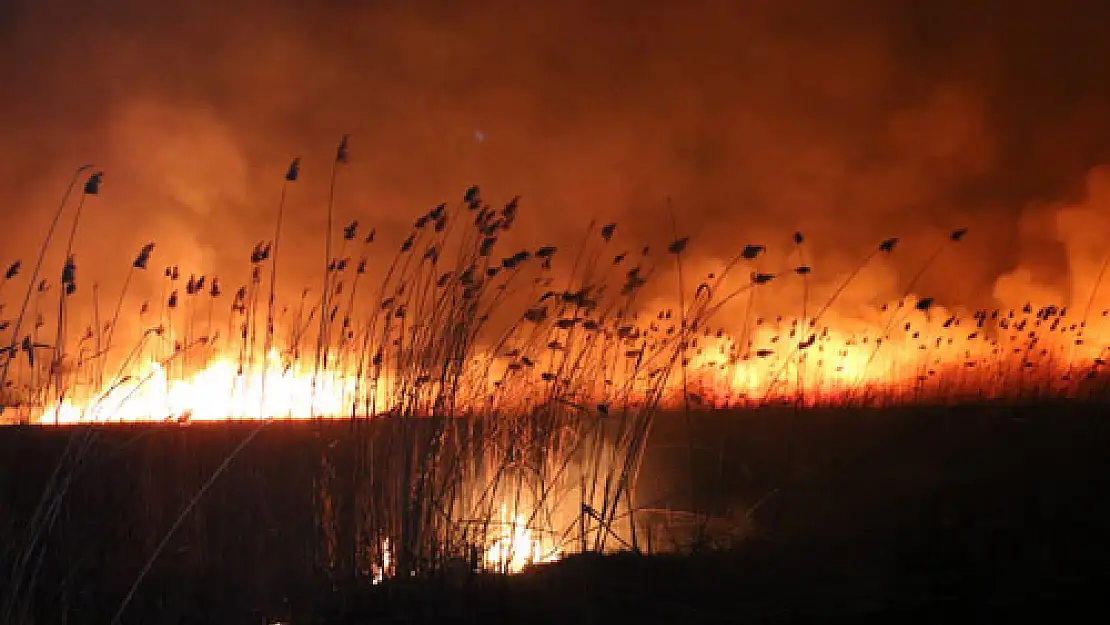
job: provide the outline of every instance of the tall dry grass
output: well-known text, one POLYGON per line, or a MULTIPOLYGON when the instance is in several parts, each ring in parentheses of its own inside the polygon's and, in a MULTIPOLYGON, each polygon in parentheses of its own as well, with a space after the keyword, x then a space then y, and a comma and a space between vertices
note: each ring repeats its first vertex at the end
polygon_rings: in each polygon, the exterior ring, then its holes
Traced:
MULTIPOLYGON (((495 209, 472 186, 456 206, 440 205, 417 218, 376 289, 358 291, 366 262, 329 257, 318 305, 302 306, 288 342, 281 347, 283 366, 290 367, 310 351, 310 320, 319 322, 313 368, 313 393, 318 382, 339 375, 357 381, 349 395, 353 435, 339 443, 358 458, 353 475, 335 476, 328 456, 321 458, 320 565, 340 580, 383 566, 388 538, 391 575, 419 574, 441 568, 450 558, 472 558, 504 533, 503 523, 524 524, 547 544, 584 550, 604 550, 615 542, 636 549, 635 532, 616 528, 622 520, 630 529, 637 470, 647 434, 691 328, 649 342, 633 320, 637 298, 653 267, 646 253, 630 271, 598 262, 614 235, 614 225, 603 226, 579 257, 563 288, 553 288, 554 245, 503 252, 502 237, 514 226, 520 207, 515 199, 495 209), (389 424, 385 441, 360 436, 361 419, 370 415, 389 424), (335 488, 351 489, 356 503, 340 515, 329 508, 335 488)), ((41 407, 86 397, 89 416, 108 404, 94 384, 128 389, 113 401, 124 402, 146 382, 132 365, 152 357, 168 377, 185 378, 218 341, 213 308, 218 286, 205 293, 203 277, 191 276, 182 289, 180 268, 168 266, 156 321, 146 321, 137 344, 118 351, 117 332, 131 276, 148 268, 155 244, 144 245, 136 257, 107 327, 100 323, 97 300, 95 326, 79 341, 70 340, 69 299, 80 292, 72 249, 85 199, 99 192, 100 174, 92 175, 77 206, 62 268, 54 345, 40 345, 16 323, 3 361, 4 387, 31 391, 41 407), (209 295, 207 321, 196 321, 197 300, 209 295), (47 364, 35 357, 42 348, 53 352, 47 364), (90 352, 81 351, 89 340, 97 346, 90 352)), ((280 229, 287 186, 297 178, 295 160, 283 183, 274 237, 252 250, 250 278, 231 303, 229 330, 237 328, 240 371, 269 368, 274 335, 280 229)), ((34 594, 43 543, 71 482, 98 438, 96 429, 75 429, 13 562, 4 611, 5 622, 22 622, 30 605, 22 599, 34 594)), ((246 435, 188 501, 158 544, 119 607, 121 616, 168 541, 235 458, 271 420, 267 418, 246 435)), ((706 302, 699 296, 690 315, 692 329, 706 312, 706 302)), ((28 312, 33 289, 50 290, 32 276, 20 319, 28 312)), ((354 222, 344 229, 340 253, 359 236, 354 222)), ((26 408, 34 403, 10 394, 10 408, 26 408)), ((17 277, 19 265, 13 265, 4 283, 17 277)), ((336 164, 345 159, 345 138, 336 164)), ((138 318, 150 319, 148 304, 138 318)))
MULTIPOLYGON (((891 345, 921 341, 921 351, 951 352, 959 319, 934 320, 925 340, 908 316, 934 309, 931 298, 910 299, 921 275, 967 231, 956 229, 906 286, 903 302, 889 310, 877 335, 836 339, 822 323, 825 315, 866 266, 881 255, 895 253, 895 237, 879 243, 812 313, 810 273, 801 233, 795 234, 791 265, 774 272, 758 267, 764 245, 745 245, 716 272, 690 287, 683 261, 689 243, 676 222, 662 252, 625 253, 617 224, 590 224, 568 267, 555 245, 504 249, 522 208, 518 198, 494 206, 473 186, 457 202, 441 204, 419 215, 394 253, 378 253, 381 243, 355 219, 334 233, 335 213, 343 195, 338 172, 348 159, 348 137, 343 137, 333 162, 329 189, 323 278, 292 306, 279 306, 278 264, 285 203, 300 173, 296 158, 283 177, 272 237, 250 250, 249 277, 226 304, 218 279, 166 267, 156 314, 147 303, 134 316, 138 338, 131 346, 117 341, 132 276, 147 271, 155 248, 152 242, 139 249, 107 325, 100 320, 99 289, 92 288, 94 321, 79 340, 71 336, 71 300, 81 294, 72 250, 85 200, 99 193, 100 173, 90 175, 76 207, 57 287, 39 278, 39 270, 83 167, 69 184, 44 242, 13 325, 5 321, 6 348, 0 353, 4 407, 22 414, 79 399, 88 419, 106 418, 140 392, 155 373, 135 366, 152 359, 167 378, 181 381, 231 352, 243 377, 261 370, 260 420, 191 494, 155 545, 119 605, 119 619, 170 540, 237 457, 279 415, 266 408, 270 368, 311 371, 313 397, 339 394, 350 434, 323 448, 316 478, 316 564, 336 585, 386 574, 403 576, 432 572, 460 559, 470 564, 519 523, 550 548, 569 551, 639 550, 636 486, 647 438, 663 404, 678 403, 688 415, 712 407, 789 402, 797 409, 829 402, 852 405, 1094 393, 1102 361, 1080 368, 1056 351, 1038 347, 1038 331, 1080 340, 1086 322, 1070 323, 1063 307, 975 312, 962 343, 995 345, 981 356, 924 367, 911 387, 848 382, 833 393, 822 392, 823 356, 865 344, 865 373, 891 345), (752 339, 769 325, 751 311, 760 286, 787 278, 803 283, 800 317, 775 329, 770 348, 752 339), (671 270, 677 276, 676 309, 648 311, 642 295, 650 281, 671 270), (732 375, 754 361, 765 361, 763 384, 741 396, 733 396, 732 375), (748 299, 738 338, 713 325, 721 311, 748 299), (53 342, 44 342, 51 287, 58 297, 53 342), (381 282, 367 285, 366 274, 380 266, 381 282), (701 358, 716 348, 722 358, 701 358)), ((46 542, 70 483, 99 439, 96 429, 76 428, 33 517, 14 544, 2 622, 24 622, 46 542)), ((0 282, 0 294, 21 272, 15 261, 0 282)))

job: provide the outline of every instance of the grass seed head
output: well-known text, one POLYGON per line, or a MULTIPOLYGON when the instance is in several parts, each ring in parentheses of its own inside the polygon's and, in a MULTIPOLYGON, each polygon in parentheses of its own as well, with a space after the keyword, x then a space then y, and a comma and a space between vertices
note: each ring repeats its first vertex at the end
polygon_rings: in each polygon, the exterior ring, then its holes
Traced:
POLYGON ((98 195, 99 193, 103 178, 103 172, 96 172, 88 178, 84 186, 84 195, 98 195))
POLYGON ((615 232, 616 224, 614 223, 610 223, 602 227, 601 232, 601 236, 607 243, 611 240, 615 232))
POLYGON ((297 180, 299 176, 301 158, 297 157, 298 158, 293 158, 289 165, 285 175, 285 180, 289 182, 293 182, 297 180))
POLYGON ((470 210, 474 210, 478 209, 481 203, 479 186, 473 185, 468 188, 464 194, 464 201, 470 210))
POLYGON ((350 134, 344 134, 341 138, 336 151, 336 162, 344 164, 348 162, 348 145, 350 134))

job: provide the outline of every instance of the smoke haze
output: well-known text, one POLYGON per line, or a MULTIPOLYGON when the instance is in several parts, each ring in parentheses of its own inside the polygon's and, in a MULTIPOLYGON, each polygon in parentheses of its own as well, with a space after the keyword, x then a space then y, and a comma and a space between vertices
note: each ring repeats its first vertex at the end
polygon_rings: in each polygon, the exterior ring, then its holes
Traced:
POLYGON ((116 281, 142 243, 157 241, 156 264, 180 264, 186 272, 244 274, 251 245, 271 236, 282 176, 290 157, 303 157, 302 180, 290 191, 287 219, 290 282, 313 280, 320 264, 329 168, 338 136, 351 132, 351 161, 340 178, 336 219, 376 227, 392 251, 416 215, 478 183, 492 204, 522 195, 521 239, 573 247, 590 219, 618 222, 629 246, 670 239, 669 197, 680 233, 691 237, 691 262, 705 271, 749 242, 768 245, 768 263, 784 261, 795 229, 804 233, 816 284, 833 285, 885 237, 902 237, 902 247, 866 274, 844 301, 863 307, 897 295, 953 228, 970 227, 968 239, 945 252, 915 288, 950 306, 1010 304, 1041 295, 1084 301, 1106 246, 1091 234, 1110 222, 1110 182, 1099 165, 1110 161, 1110 6, 1098 1, 822 1, 550 2, 289 2, 0 0, 0 53, 7 60, 0 113, 0 227, 6 238, 0 262, 31 258, 74 167, 90 161, 106 172, 102 196, 89 201, 77 247, 81 280, 116 281))

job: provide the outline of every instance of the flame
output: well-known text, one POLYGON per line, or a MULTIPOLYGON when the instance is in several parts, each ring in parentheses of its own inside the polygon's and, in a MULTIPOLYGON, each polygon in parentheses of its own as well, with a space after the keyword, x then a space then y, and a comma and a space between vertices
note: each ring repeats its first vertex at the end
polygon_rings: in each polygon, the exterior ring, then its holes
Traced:
MULTIPOLYGON (((500 506, 500 515, 497 521, 490 521, 496 533, 484 553, 482 563, 486 571, 508 574, 518 574, 531 565, 556 562, 561 559, 563 555, 562 548, 556 545, 553 540, 535 537, 543 533, 534 531, 522 514, 509 514, 507 503, 500 506)), ((370 563, 370 579, 373 584, 378 584, 395 575, 393 547, 389 537, 381 538, 379 560, 370 563)))
POLYGON ((1089 320, 1067 319, 1066 311, 1053 307, 962 315, 940 309, 929 312, 897 313, 908 306, 892 305, 885 321, 870 322, 839 320, 812 326, 796 320, 762 325, 750 333, 748 342, 725 338, 705 340, 691 360, 691 369, 697 372, 692 386, 726 404, 754 405, 789 398, 802 399, 809 405, 871 398, 873 403, 906 403, 925 400, 994 399, 1013 397, 1032 390, 1043 392, 1048 389, 1060 396, 1077 397, 1084 381, 1099 377, 1107 352, 1110 332, 1089 320))
MULTIPOLYGON (((924 399, 1003 398, 1022 393, 1035 382, 1037 391, 1076 396, 1085 380, 1099 376, 1110 341, 1110 332, 1093 320, 1070 319, 1058 309, 1004 311, 988 323, 985 312, 962 316, 939 308, 922 313, 903 302, 891 306, 884 319, 866 321, 838 319, 818 323, 793 320, 759 324, 738 338, 705 336, 688 348, 687 389, 716 406, 754 405, 791 398, 812 405, 867 397, 873 403, 913 402, 924 399)), ((140 422, 367 417, 386 412, 396 403, 394 379, 381 371, 372 379, 349 368, 337 367, 319 372, 303 361, 287 362, 275 347, 265 361, 245 366, 237 356, 218 354, 186 374, 180 367, 152 359, 96 390, 77 390, 30 413, 30 423, 63 425, 90 422, 140 422)), ((486 378, 468 378, 469 389, 460 390, 461 409, 481 409, 481 400, 507 369, 481 365, 496 358, 476 353, 475 366, 486 378)), ((682 396, 681 376, 671 375, 666 394, 673 403, 682 396)), ((621 380, 583 382, 592 391, 619 384, 621 380)), ((537 393, 542 385, 522 385, 520 393, 537 393)), ((527 396, 515 399, 527 406, 527 396)))
POLYGON ((394 574, 393 559, 393 551, 391 543, 388 537, 382 539, 380 547, 381 555, 380 563, 376 562, 371 564, 371 580, 373 584, 378 584, 394 574))
POLYGON ((350 416, 355 408, 354 399, 357 395, 365 399, 357 376, 343 373, 317 373, 302 363, 284 367, 277 349, 270 351, 267 365, 244 370, 229 356, 220 356, 189 376, 176 377, 157 361, 150 361, 116 383, 90 397, 80 399, 68 398, 47 406, 34 421, 43 424, 73 424, 85 422, 141 422, 177 420, 206 421, 270 418, 295 419, 350 416))
POLYGON ((502 505, 499 520, 496 524, 498 528, 497 536, 485 552, 484 563, 488 570, 514 574, 522 571, 530 565, 553 562, 559 560, 562 555, 561 549, 550 540, 535 536, 526 519, 520 514, 509 514, 507 505, 502 505))

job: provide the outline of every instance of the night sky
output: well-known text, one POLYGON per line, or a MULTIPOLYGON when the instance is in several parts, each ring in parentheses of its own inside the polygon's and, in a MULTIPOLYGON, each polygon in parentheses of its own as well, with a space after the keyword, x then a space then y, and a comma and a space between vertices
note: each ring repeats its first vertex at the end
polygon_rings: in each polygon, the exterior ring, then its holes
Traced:
POLYGON ((1110 175, 1096 170, 1110 155, 1110 4, 1098 1, 773 1, 593 2, 427 1, 423 2, 143 0, 0 0, 0 54, 6 60, 0 108, 0 225, 6 240, 0 263, 27 255, 41 236, 73 167, 91 161, 106 172, 103 195, 90 205, 77 247, 82 276, 108 283, 121 276, 141 243, 156 240, 159 259, 203 272, 245 273, 250 246, 270 235, 282 174, 290 157, 303 157, 303 179, 290 194, 291 247, 302 250, 288 281, 312 277, 319 262, 329 167, 339 135, 351 132, 351 161, 339 183, 338 221, 355 219, 399 241, 415 215, 477 183, 492 203, 522 195, 521 240, 572 246, 590 219, 619 222, 628 247, 669 237, 668 196, 696 264, 726 257, 747 242, 787 253, 794 230, 805 232, 816 284, 832 284, 884 237, 901 236, 905 246, 864 279, 871 285, 845 300, 863 305, 896 295, 951 229, 967 226, 971 233, 925 276, 918 288, 947 305, 989 305, 1041 293, 1064 298, 1102 258, 1097 233, 1110 227, 1110 175))

